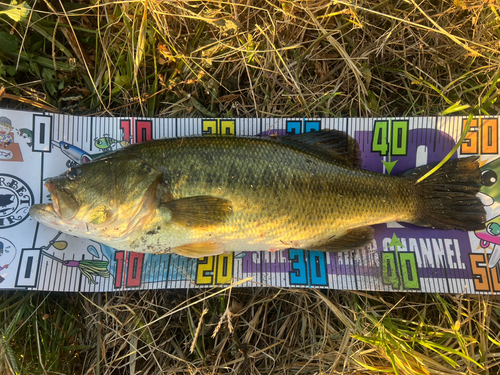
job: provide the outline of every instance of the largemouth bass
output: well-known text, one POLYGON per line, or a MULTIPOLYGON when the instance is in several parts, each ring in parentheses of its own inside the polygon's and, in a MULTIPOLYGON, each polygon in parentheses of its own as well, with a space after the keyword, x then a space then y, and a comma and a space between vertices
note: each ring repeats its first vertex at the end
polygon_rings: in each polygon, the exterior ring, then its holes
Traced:
POLYGON ((32 217, 44 224, 66 233, 91 239, 121 250, 162 254, 175 253, 190 257, 202 257, 233 251, 283 250, 289 248, 328 251, 348 250, 365 246, 373 239, 373 224, 400 221, 441 229, 475 230, 484 228, 485 211, 477 194, 481 185, 481 174, 476 157, 451 160, 428 178, 417 184, 416 179, 429 170, 428 166, 417 168, 397 177, 360 170, 360 150, 355 140, 340 131, 322 131, 279 138, 199 137, 157 140, 129 146, 86 164, 71 168, 61 175, 47 180, 45 186, 51 194, 52 204, 36 204, 29 210, 32 217))

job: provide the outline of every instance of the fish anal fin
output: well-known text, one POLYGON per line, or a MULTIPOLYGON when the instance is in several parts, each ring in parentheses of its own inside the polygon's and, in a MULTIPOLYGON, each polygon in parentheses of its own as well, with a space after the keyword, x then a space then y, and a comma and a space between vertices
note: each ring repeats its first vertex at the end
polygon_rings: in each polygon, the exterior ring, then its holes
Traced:
POLYGON ((361 151, 358 142, 346 133, 338 130, 326 130, 322 131, 315 131, 299 134, 286 136, 278 139, 280 141, 311 152, 328 160, 334 161, 345 166, 359 168, 361 167, 361 151))
POLYGON ((221 198, 210 196, 195 196, 169 201, 160 205, 160 210, 163 217, 173 223, 184 226, 191 227, 204 227, 221 224, 232 214, 232 203, 228 200, 221 198))
POLYGON ((206 242, 188 244, 172 248, 171 251, 179 255, 191 258, 199 258, 218 255, 225 253, 225 248, 223 244, 215 242, 208 241, 206 242))
POLYGON ((347 250, 352 250, 364 247, 371 243, 374 237, 374 229, 369 226, 364 226, 351 229, 347 231, 341 235, 332 238, 326 242, 323 242, 317 246, 312 246, 311 249, 320 251, 333 252, 347 250))

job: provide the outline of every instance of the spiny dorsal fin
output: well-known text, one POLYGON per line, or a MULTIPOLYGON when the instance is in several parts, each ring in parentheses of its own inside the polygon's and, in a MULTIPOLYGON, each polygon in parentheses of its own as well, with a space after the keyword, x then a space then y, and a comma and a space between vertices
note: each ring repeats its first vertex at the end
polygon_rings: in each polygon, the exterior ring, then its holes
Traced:
POLYGON ((228 200, 211 196, 194 196, 170 201, 160 205, 160 210, 168 210, 164 213, 166 217, 170 217, 170 221, 180 225, 194 227, 201 227, 219 224, 225 221, 232 212, 232 203, 228 200))
POLYGON ((316 131, 293 135, 288 135, 277 139, 282 142, 315 154, 323 158, 351 167, 361 168, 361 151, 359 145, 356 140, 348 135, 344 132, 336 130, 326 130, 322 131, 316 131))

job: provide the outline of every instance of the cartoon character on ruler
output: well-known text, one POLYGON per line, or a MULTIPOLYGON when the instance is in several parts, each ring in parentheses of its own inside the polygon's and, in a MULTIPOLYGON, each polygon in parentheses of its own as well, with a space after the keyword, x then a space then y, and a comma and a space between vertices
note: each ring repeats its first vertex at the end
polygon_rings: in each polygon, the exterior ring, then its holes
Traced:
POLYGON ((14 142, 13 137, 11 131, 12 133, 13 128, 11 124, 11 120, 6 117, 0 117, 0 142, 2 146, 2 148, 6 149, 10 144, 14 142))
POLYGON ((14 260, 16 256, 16 249, 12 242, 4 238, 0 238, 0 284, 4 281, 7 274, 7 270, 9 266, 14 260))
POLYGON ((498 215, 500 208, 500 183, 497 182, 500 175, 500 157, 482 167, 482 184, 481 193, 484 194, 483 199, 483 203, 491 209, 492 215, 496 215, 485 224, 485 229, 476 231, 475 234, 480 240, 480 246, 484 249, 488 249, 492 244, 492 252, 488 264, 489 268, 493 268, 499 263, 500 259, 500 246, 500 215, 498 215))
POLYGON ((14 128, 10 119, 4 116, 0 116, 0 161, 23 161, 22 155, 18 144, 14 142, 14 128))

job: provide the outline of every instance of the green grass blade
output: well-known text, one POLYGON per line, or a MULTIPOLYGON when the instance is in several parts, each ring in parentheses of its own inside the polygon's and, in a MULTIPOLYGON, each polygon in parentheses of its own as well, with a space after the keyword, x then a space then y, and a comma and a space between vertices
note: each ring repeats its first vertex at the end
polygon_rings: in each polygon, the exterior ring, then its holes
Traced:
POLYGON ((418 184, 419 183, 431 175, 435 172, 454 155, 465 139, 470 129, 473 117, 473 116, 472 112, 468 117, 465 127, 462 133, 462 135, 457 143, 449 153, 433 168, 428 172, 418 179, 416 183, 418 184))

